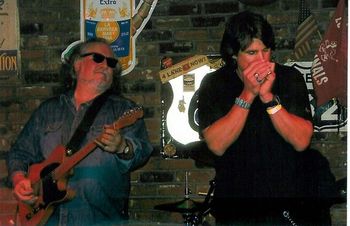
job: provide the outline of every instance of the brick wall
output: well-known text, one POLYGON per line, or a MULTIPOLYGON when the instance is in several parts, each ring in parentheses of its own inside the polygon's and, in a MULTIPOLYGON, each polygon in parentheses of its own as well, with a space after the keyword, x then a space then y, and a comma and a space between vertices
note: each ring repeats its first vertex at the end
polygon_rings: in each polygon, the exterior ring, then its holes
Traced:
MULTIPOLYGON (((160 59, 164 56, 172 57, 175 62, 196 54, 217 54, 224 23, 230 15, 244 9, 249 9, 264 14, 275 28, 277 47, 274 56, 276 61, 283 63, 293 48, 298 15, 298 1, 277 0, 270 4, 259 6, 246 5, 236 0, 177 0, 158 0, 158 3, 149 22, 139 36, 137 42, 137 65, 131 73, 123 77, 123 93, 145 107, 145 119, 150 137, 155 149, 153 156, 145 166, 132 174, 132 187, 130 203, 130 214, 132 219, 147 222, 180 223, 183 221, 181 214, 154 210, 154 205, 182 200, 184 196, 184 178, 187 170, 189 186, 192 193, 191 198, 198 200, 204 200, 197 192, 206 192, 214 175, 213 169, 209 167, 200 167, 192 159, 164 159, 159 156, 161 113, 160 95, 162 87, 158 76, 160 59)), ((30 1, 18 0, 19 8, 21 38, 20 42, 22 69, 20 76, 13 81, 0 81, 0 225, 12 225, 13 215, 16 205, 6 181, 6 166, 4 161, 7 151, 33 110, 43 100, 59 92, 58 82, 60 79, 58 75, 61 51, 71 42, 79 39, 79 0, 36 0, 30 1)), ((311 144, 329 159, 332 170, 337 179, 345 178, 346 174, 346 141, 347 133, 316 133, 311 144)), ((310 9, 315 15, 321 33, 323 34, 336 5, 336 0, 309 0, 310 9)), ((346 225, 346 204, 337 204, 332 209, 333 225, 346 225)), ((314 50, 303 60, 312 61, 314 50)), ((214 221, 210 216, 208 222, 214 221)), ((318 43, 312 43, 314 48, 318 43)))

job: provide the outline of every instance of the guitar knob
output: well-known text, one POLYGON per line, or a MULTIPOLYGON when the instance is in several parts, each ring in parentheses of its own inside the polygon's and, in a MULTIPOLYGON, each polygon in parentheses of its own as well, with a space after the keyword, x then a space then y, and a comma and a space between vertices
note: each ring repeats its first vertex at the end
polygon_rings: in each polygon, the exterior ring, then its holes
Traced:
POLYGON ((71 156, 73 152, 72 149, 66 149, 66 154, 67 156, 71 156))

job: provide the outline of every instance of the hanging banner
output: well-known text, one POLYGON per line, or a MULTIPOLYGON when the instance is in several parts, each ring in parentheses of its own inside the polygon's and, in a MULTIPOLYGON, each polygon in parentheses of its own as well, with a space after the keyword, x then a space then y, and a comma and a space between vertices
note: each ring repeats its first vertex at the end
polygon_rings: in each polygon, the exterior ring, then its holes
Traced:
POLYGON ((18 14, 17 1, 9 0, 1 0, 0 3, 0 80, 7 80, 15 75, 18 75, 19 69, 19 62, 18 58, 19 54, 19 37, 18 14))
POLYGON ((137 37, 149 19, 157 3, 157 0, 139 0, 136 8, 135 0, 81 0, 81 39, 84 40, 97 37, 103 38, 110 42, 112 48, 119 60, 122 66, 122 76, 132 71, 136 64, 136 54, 135 43, 137 37))
POLYGON ((313 62, 289 62, 291 63, 286 63, 286 65, 294 67, 302 73, 304 77, 309 94, 309 98, 312 112, 314 128, 314 132, 335 132, 339 131, 343 132, 347 131, 347 109, 342 106, 337 104, 337 101, 331 100, 320 106, 317 105, 315 97, 315 91, 313 85, 313 81, 311 69, 313 62))
POLYGON ((348 57, 347 46, 347 18, 346 13, 345 0, 340 0, 333 16, 318 49, 317 50, 314 58, 312 70, 313 74, 312 77, 315 91, 317 98, 317 105, 321 106, 333 98, 337 98, 342 105, 346 107, 347 105, 347 55, 348 57))

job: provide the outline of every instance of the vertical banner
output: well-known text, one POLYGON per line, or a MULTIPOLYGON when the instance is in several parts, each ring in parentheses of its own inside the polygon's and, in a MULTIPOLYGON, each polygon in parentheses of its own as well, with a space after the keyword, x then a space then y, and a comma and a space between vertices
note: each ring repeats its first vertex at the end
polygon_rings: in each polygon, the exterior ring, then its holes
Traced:
POLYGON ((339 0, 338 5, 325 34, 315 55, 312 70, 312 75, 314 87, 317 98, 317 106, 321 106, 333 98, 338 98, 339 102, 344 106, 347 106, 347 21, 345 5, 345 0, 339 0))
POLYGON ((157 0, 139 0, 136 8, 135 0, 81 0, 81 39, 84 40, 98 37, 106 39, 110 44, 112 48, 119 60, 122 66, 122 76, 132 71, 136 64, 136 54, 135 43, 137 37, 149 19, 157 3, 157 0))
POLYGON ((311 49, 311 48, 310 44, 312 40, 315 33, 319 33, 317 22, 314 17, 310 10, 305 4, 305 0, 299 0, 299 14, 298 25, 296 33, 295 42, 294 52, 293 54, 296 60, 298 60, 308 53, 311 49))
POLYGON ((18 75, 19 71, 19 62, 18 58, 19 54, 19 39, 18 12, 17 1, 13 0, 0 0, 0 80, 7 80, 14 77, 14 75, 18 75))

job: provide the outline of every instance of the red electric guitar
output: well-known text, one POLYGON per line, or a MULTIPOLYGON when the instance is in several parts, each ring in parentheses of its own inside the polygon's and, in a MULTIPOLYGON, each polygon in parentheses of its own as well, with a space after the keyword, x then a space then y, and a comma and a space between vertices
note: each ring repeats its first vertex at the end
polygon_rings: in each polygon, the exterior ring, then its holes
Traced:
MULTIPOLYGON (((66 148, 62 145, 57 146, 46 160, 40 163, 30 166, 28 176, 32 183, 32 186, 39 199, 32 205, 28 205, 22 202, 18 202, 19 212, 19 220, 21 225, 25 226, 44 225, 52 214, 55 206, 64 201, 72 199, 74 196, 74 191, 67 189, 67 184, 69 175, 72 168, 90 153, 96 149, 97 145, 95 141, 100 139, 100 136, 93 141, 91 141, 71 156, 67 156, 66 152, 66 148)), ((143 112, 142 108, 136 108, 124 113, 118 120, 113 123, 113 125, 116 130, 130 125, 137 121, 137 119, 143 117, 143 112)))

